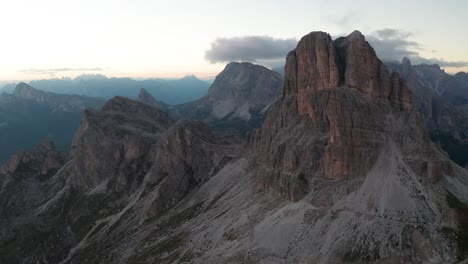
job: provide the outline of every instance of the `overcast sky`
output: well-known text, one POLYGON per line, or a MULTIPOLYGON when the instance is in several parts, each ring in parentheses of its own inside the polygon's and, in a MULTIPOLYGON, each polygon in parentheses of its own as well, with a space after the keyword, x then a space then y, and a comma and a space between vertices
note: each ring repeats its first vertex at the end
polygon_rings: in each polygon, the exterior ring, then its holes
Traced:
POLYGON ((379 56, 386 60, 401 60, 401 56, 408 56, 417 62, 440 63, 448 72, 468 71, 468 36, 466 32, 468 1, 452 0, 438 1, 434 0, 418 1, 399 0, 387 1, 292 0, 288 1, 244 0, 165 1, 151 0, 6 0, 0 2, 0 80, 25 80, 78 75, 84 73, 98 73, 110 76, 149 77, 175 77, 191 74, 203 77, 216 75, 229 60, 247 60, 270 66, 281 65, 286 52, 294 47, 298 39, 312 31, 327 31, 333 36, 345 35, 356 29, 361 31, 374 46, 379 56))

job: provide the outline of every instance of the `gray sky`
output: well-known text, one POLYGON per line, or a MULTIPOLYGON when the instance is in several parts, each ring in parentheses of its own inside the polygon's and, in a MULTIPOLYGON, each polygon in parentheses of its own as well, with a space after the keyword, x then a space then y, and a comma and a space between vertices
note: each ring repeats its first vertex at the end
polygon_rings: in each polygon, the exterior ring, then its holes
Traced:
POLYGON ((2 35, 0 47, 0 80, 21 80, 68 76, 74 76, 84 73, 99 73, 111 76, 150 77, 177 77, 192 73, 200 77, 217 75, 228 60, 247 60, 272 66, 281 65, 286 51, 295 46, 295 40, 312 31, 327 31, 333 36, 345 35, 356 29, 361 31, 374 46, 380 57, 399 60, 401 56, 409 56, 417 61, 429 63, 438 62, 449 72, 468 71, 468 52, 466 48, 468 37, 466 33, 468 1, 452 0, 375 1, 301 0, 279 1, 251 0, 207 1, 109 0, 16 0, 0 2, 0 31, 2 35))

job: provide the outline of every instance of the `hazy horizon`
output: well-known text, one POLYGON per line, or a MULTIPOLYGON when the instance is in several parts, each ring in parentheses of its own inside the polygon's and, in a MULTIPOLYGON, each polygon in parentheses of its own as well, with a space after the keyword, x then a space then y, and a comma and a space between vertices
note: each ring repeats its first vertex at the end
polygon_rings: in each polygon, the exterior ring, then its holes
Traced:
POLYGON ((72 80, 89 77, 89 78, 94 79, 93 76, 102 76, 109 79, 114 79, 112 78, 120 79, 124 79, 126 78, 138 81, 151 80, 177 80, 192 76, 202 81, 211 83, 217 75, 202 77, 195 74, 190 74, 173 77, 162 77, 156 76, 144 78, 144 77, 120 76, 110 76, 99 73, 87 73, 85 74, 81 74, 74 76, 46 77, 33 79, 13 80, 0 80, 0 90, 3 85, 9 84, 13 84, 23 82, 43 81, 52 80, 72 80))
POLYGON ((453 0, 447 1, 394 1, 385 3, 370 1, 311 1, 299 0, 293 5, 286 3, 272 4, 268 1, 258 1, 253 4, 244 0, 235 2, 213 1, 196 2, 188 1, 174 1, 168 2, 139 0, 129 1, 76 1, 66 2, 55 0, 36 1, 24 0, 1 3, 0 25, 4 38, 0 52, 0 82, 25 81, 66 77, 73 78, 84 73, 102 74, 110 77, 149 78, 178 78, 193 74, 200 78, 215 77, 229 61, 248 61, 270 67, 281 67, 287 52, 292 49, 302 36, 312 31, 326 31, 334 37, 346 35, 355 30, 360 30, 375 49, 381 60, 399 61, 404 57, 410 57, 414 64, 425 63, 437 63, 449 73, 468 70, 468 57, 463 44, 468 42, 468 36, 463 33, 465 23, 460 23, 464 18, 468 3, 453 0))

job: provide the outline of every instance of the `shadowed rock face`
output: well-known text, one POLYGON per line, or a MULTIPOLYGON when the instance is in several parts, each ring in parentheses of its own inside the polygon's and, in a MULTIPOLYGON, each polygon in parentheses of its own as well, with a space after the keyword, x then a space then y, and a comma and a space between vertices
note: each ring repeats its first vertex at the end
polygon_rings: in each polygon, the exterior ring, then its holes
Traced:
POLYGON ((105 179, 115 178, 117 189, 127 188, 134 190, 150 166, 147 154, 150 150, 158 135, 167 129, 173 122, 166 113, 142 103, 138 103, 132 100, 121 97, 116 97, 107 102, 100 111, 86 110, 83 118, 72 145, 74 176, 75 185, 86 190, 94 188, 105 179))
POLYGON ((7 163, 0 166, 0 174, 10 177, 16 178, 27 177, 31 177, 31 172, 40 179, 47 179, 57 172, 59 168, 63 166, 65 160, 65 156, 57 151, 52 141, 45 140, 32 151, 20 151, 11 156, 7 163))

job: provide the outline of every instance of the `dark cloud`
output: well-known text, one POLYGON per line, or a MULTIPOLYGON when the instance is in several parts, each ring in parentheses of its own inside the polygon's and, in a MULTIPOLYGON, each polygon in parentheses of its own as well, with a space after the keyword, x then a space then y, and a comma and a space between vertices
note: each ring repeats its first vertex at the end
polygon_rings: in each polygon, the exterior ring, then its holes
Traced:
POLYGON ((405 57, 409 57, 414 64, 437 64, 443 67, 461 67, 468 66, 468 61, 447 61, 443 59, 427 58, 422 57, 419 52, 424 49, 421 44, 409 39, 414 35, 410 32, 387 28, 387 29, 378 30, 366 37, 370 44, 372 45, 380 59, 384 61, 400 61, 405 57))
POLYGON ((81 72, 98 71, 102 71, 102 69, 100 68, 53 68, 51 69, 25 69, 19 70, 17 71, 22 72, 27 74, 46 75, 54 76, 58 73, 63 72, 81 72))
POLYGON ((263 61, 271 61, 284 60, 288 52, 296 47, 297 43, 297 39, 277 39, 267 36, 244 36, 246 37, 217 38, 211 45, 211 49, 206 51, 205 58, 212 63, 220 62, 241 61, 248 61, 252 62, 263 61))
MULTIPOLYGON (((212 63, 238 61, 249 61, 275 68, 284 66, 284 60, 288 52, 296 47, 298 41, 292 38, 288 39, 278 39, 268 36, 246 36, 244 37, 218 38, 212 43, 210 49, 206 51, 205 58, 212 63)), ((400 61, 405 57, 409 57, 414 64, 437 64, 443 67, 463 67, 468 66, 468 61, 449 61, 441 59, 421 57, 420 53, 425 47, 421 44, 411 40, 414 33, 407 31, 389 28, 385 28, 371 33, 366 38, 373 47, 381 60, 386 61, 400 61)), ((338 23, 346 24, 351 20, 347 17, 343 17, 338 23)))

